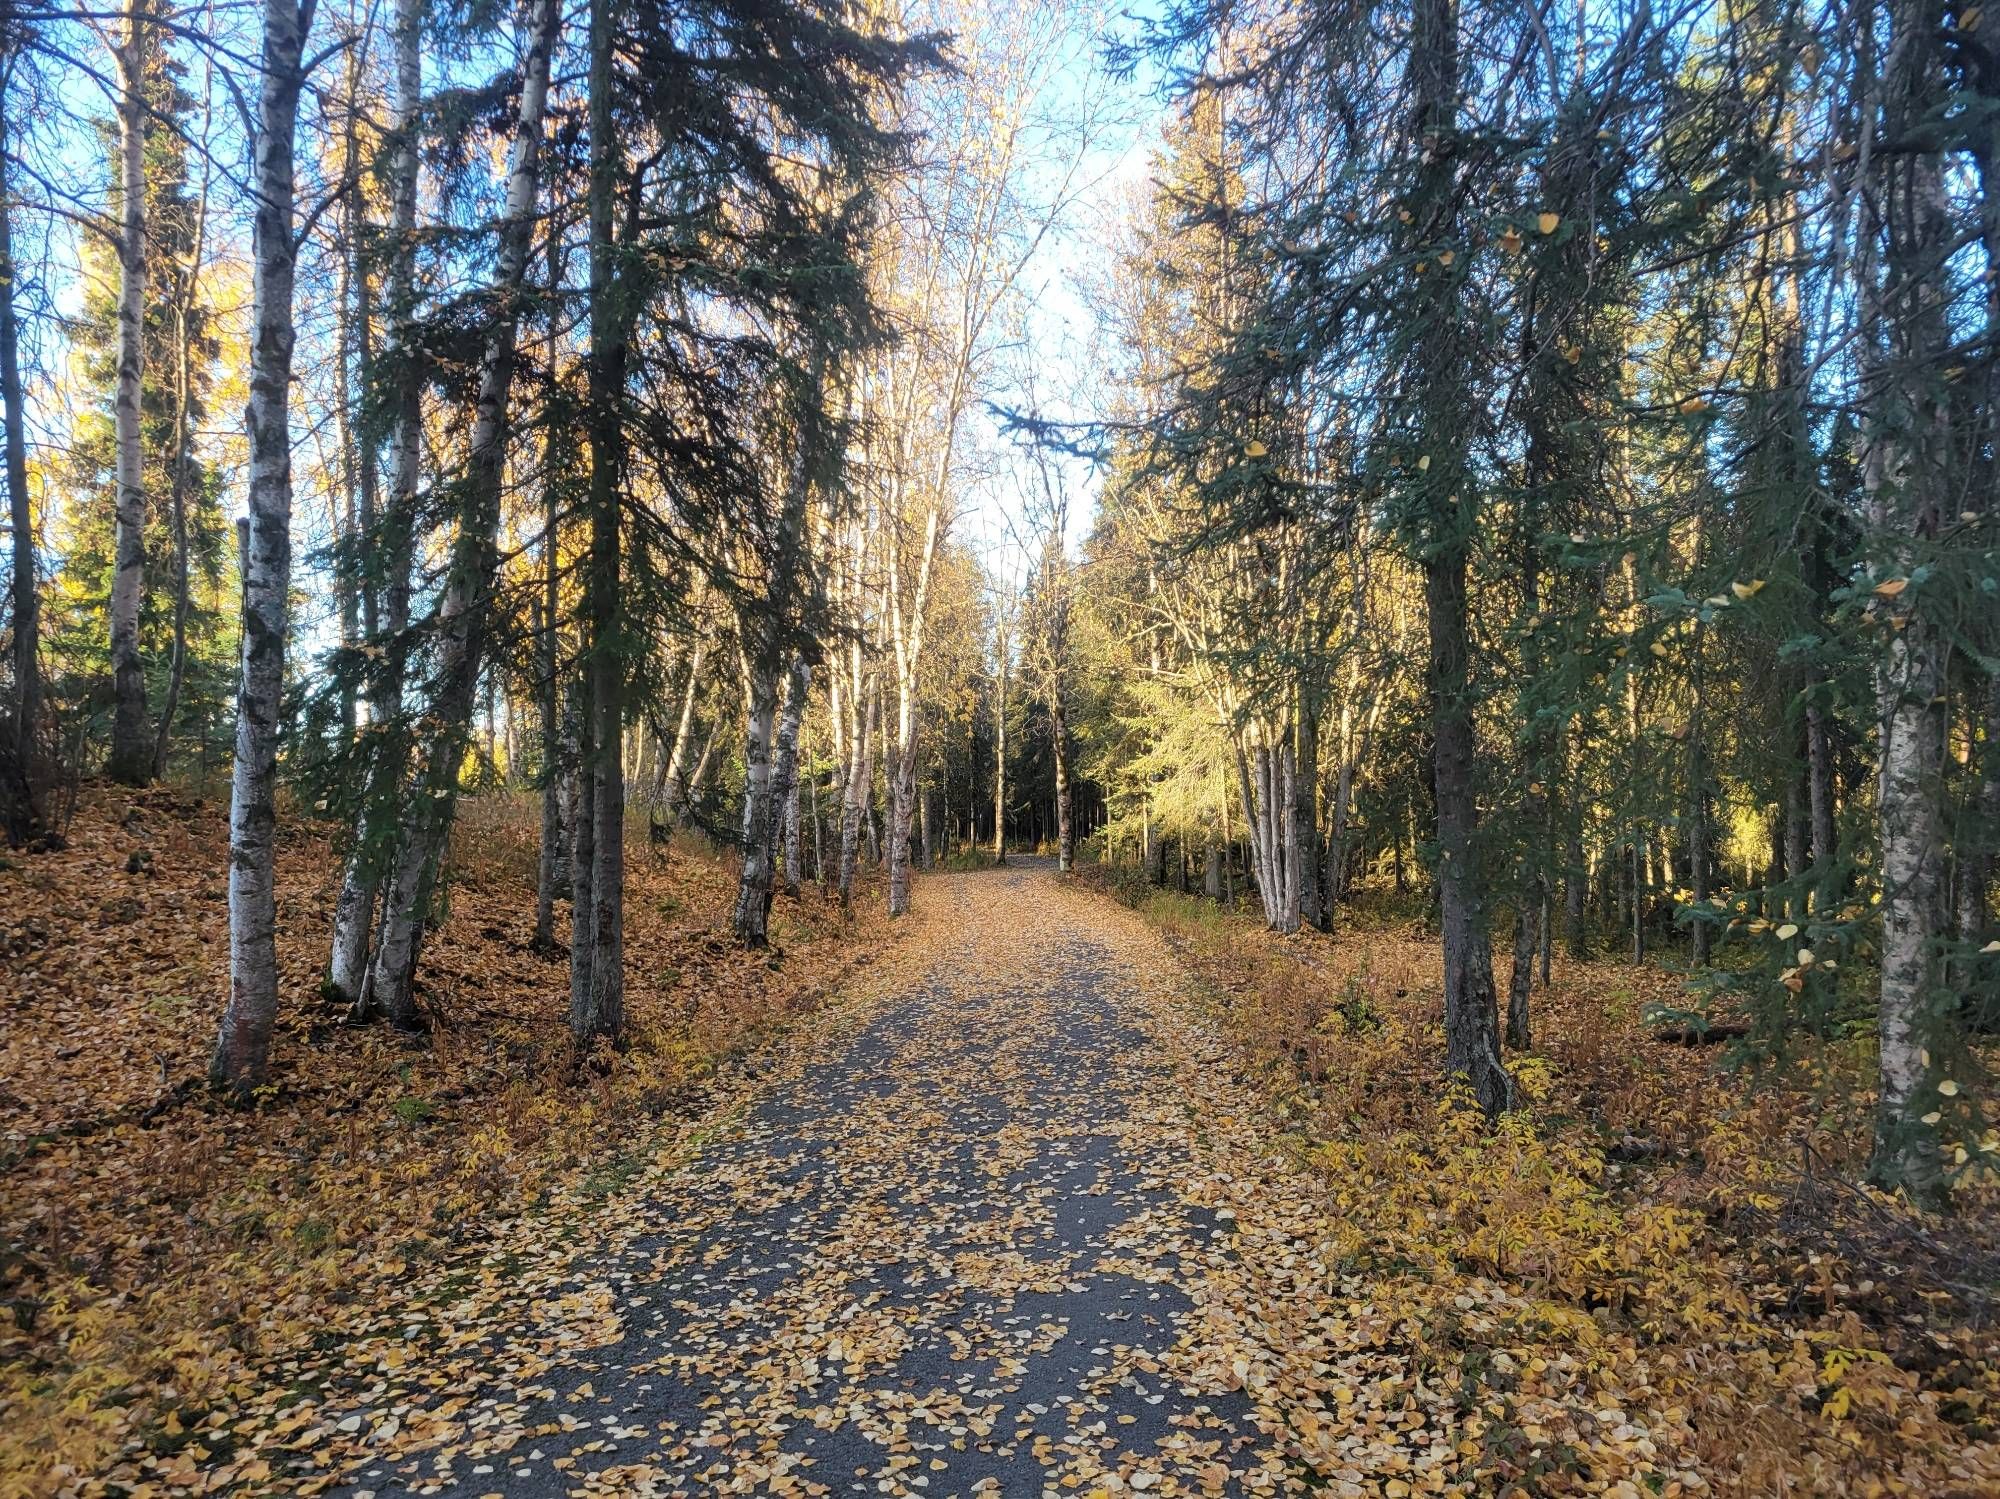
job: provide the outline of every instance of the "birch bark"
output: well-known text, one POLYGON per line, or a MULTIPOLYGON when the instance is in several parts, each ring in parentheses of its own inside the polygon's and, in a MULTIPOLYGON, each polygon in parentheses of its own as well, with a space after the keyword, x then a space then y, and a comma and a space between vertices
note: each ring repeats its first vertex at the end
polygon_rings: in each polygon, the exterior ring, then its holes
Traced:
POLYGON ((264 0, 261 87, 254 140, 253 293, 248 403, 249 466, 238 715, 231 799, 228 901, 230 990, 209 1072, 211 1084, 244 1099, 265 1080, 277 1008, 274 874, 276 758, 288 613, 292 492, 289 402, 293 352, 295 129, 303 78, 303 50, 314 0, 264 0))
POLYGON ((127 0, 125 42, 118 52, 120 95, 118 111, 120 217, 117 363, 114 398, 115 482, 114 571, 108 610, 110 659, 113 677, 114 717, 107 775, 123 784, 142 785, 151 780, 154 762, 138 633, 145 592, 144 530, 146 514, 141 428, 145 305, 148 265, 144 154, 151 118, 145 98, 149 42, 139 0, 127 0))

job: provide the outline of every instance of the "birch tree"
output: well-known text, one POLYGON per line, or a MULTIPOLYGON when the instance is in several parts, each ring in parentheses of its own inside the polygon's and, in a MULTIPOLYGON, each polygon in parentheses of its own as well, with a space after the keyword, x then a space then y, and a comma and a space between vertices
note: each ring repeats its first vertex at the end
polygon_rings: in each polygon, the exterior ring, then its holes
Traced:
POLYGON ((228 900, 230 993, 209 1071, 210 1084, 245 1099, 265 1080, 278 1000, 274 877, 278 742, 291 579, 290 531, 292 503, 290 396, 294 344, 293 299, 296 267, 294 134, 305 75, 304 51, 316 0, 265 0, 262 14, 261 81, 253 142, 255 205, 252 242, 254 273, 249 401, 245 412, 250 445, 248 538, 244 558, 241 674, 231 799, 228 900))
POLYGON ((1937 373, 1952 343, 1946 316, 1951 235, 1943 162, 1916 134, 1941 86, 1934 5, 1906 0, 1888 9, 1879 83, 1871 82, 1862 143, 1861 280, 1867 422, 1863 468, 1872 545, 1873 601, 1880 641, 1875 677, 1880 737, 1877 800, 1882 872, 1882 942, 1879 1005, 1880 1104, 1873 1172, 1878 1179, 1929 1196, 1939 1191, 1941 1166, 1935 1128, 1942 1098, 1947 1014, 1939 952, 1944 833, 1940 803, 1945 733, 1943 662, 1946 640, 1917 583, 1924 543, 1936 540, 1950 511, 1952 435, 1937 373))

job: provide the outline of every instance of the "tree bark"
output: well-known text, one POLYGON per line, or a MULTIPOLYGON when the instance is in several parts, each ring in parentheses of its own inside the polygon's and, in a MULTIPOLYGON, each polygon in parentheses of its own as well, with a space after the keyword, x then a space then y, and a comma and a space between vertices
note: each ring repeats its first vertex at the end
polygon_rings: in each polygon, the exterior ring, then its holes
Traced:
POLYGON ((1056 796, 1058 867, 1060 873, 1068 873, 1073 869, 1075 848, 1074 810, 1066 714, 1059 686, 1052 698, 1050 713, 1056 796))
MULTIPOLYGON (((172 644, 166 693, 155 736, 153 773, 157 778, 165 775, 171 738, 186 675, 188 626, 192 603, 190 592, 190 543, 187 508, 190 466, 193 458, 190 407, 194 396, 190 328, 203 263, 211 172, 205 158, 202 185, 197 198, 188 267, 175 291, 176 361, 174 396, 174 446, 171 458, 170 512, 174 539, 175 588, 172 644)), ((351 705, 346 726, 352 731, 351 705)))
POLYGON ((253 304, 246 426, 249 438, 248 537, 244 560, 241 670, 230 820, 229 909, 230 994, 209 1071, 210 1083, 243 1100, 265 1080, 277 1009, 274 864, 276 813, 276 757, 288 615, 292 489, 289 402, 293 353, 295 126, 303 79, 302 57, 314 0, 264 0, 261 85, 254 145, 253 304))
POLYGON ((767 916, 772 879, 772 813, 775 791, 772 760, 775 734, 777 676, 760 661, 753 662, 747 649, 742 660, 745 697, 745 785, 741 827, 743 860, 733 920, 734 936, 747 947, 760 948, 767 945, 767 916))
POLYGON ((127 0, 126 39, 118 57, 121 93, 118 109, 120 200, 118 331, 114 416, 116 459, 114 573, 109 603, 109 639, 114 695, 114 720, 106 774, 127 785, 144 785, 152 778, 154 763, 145 679, 137 641, 145 591, 144 531, 146 512, 141 428, 145 306, 148 265, 144 154, 151 118, 144 95, 149 42, 139 0, 127 0))
MULTIPOLYGON (((13 692, 7 728, 12 740, 0 757, 0 788, 9 842, 20 844, 40 821, 38 730, 41 713, 36 536, 27 479, 24 396, 19 357, 19 327, 15 299, 16 270, 12 250, 12 201, 6 166, 8 150, 5 107, 0 107, 0 405, 4 405, 4 451, 12 551, 11 596, 13 692)), ((11 69, 11 60, 0 66, 0 92, 11 69)))
POLYGON ((612 0, 589 0, 590 278, 590 343, 588 370, 591 542, 585 603, 591 632, 588 672, 591 733, 589 768, 593 825, 588 979, 580 1008, 573 1004, 570 1020, 571 1039, 581 1049, 600 1039, 616 1042, 623 1033, 622 921, 624 792, 621 749, 624 681, 619 590, 621 559, 621 422, 630 322, 623 281, 615 260, 614 213, 621 148, 613 133, 612 96, 616 21, 612 0))
POLYGON ((872 786, 872 742, 876 726, 879 699, 876 694, 867 691, 865 712, 860 716, 852 741, 851 759, 843 795, 839 881, 841 903, 844 909, 850 907, 862 833, 862 823, 872 786))
MULTIPOLYGON (((387 516, 379 542, 370 535, 370 546, 388 569, 378 591, 373 577, 364 576, 362 586, 374 627, 368 629, 368 731, 362 798, 335 908, 326 990, 330 998, 347 1005, 351 1020, 365 1021, 380 1013, 367 989, 378 894, 403 834, 402 792, 410 739, 401 721, 407 664, 411 558, 422 438, 421 372, 415 328, 415 244, 420 162, 416 133, 421 102, 421 0, 396 0, 389 133, 396 143, 390 164, 390 342, 381 365, 391 373, 394 420, 387 516)), ((372 518, 364 510, 364 527, 372 532, 372 518)))
POLYGON ((1324 862, 1318 817, 1319 741, 1317 710, 1313 695, 1302 689, 1299 694, 1298 717, 1295 733, 1294 769, 1291 802, 1291 839, 1296 851, 1295 865, 1298 888, 1298 913, 1301 924, 1323 931, 1331 931, 1331 902, 1323 879, 1324 862))
POLYGON ((1005 823, 1006 819, 1006 724, 1009 639, 1004 623, 998 634, 995 685, 995 740, 994 761, 995 769, 993 803, 994 814, 993 861, 997 866, 1006 863, 1005 823))
MULTIPOLYGON (((1862 276, 1865 406, 1863 476, 1877 579, 1906 581, 1939 534, 1952 490, 1945 464, 1952 446, 1939 366, 1950 345, 1942 292, 1950 235, 1943 165, 1935 146, 1905 144, 1930 111, 1941 85, 1933 7, 1920 0, 1901 0, 1890 9, 1891 36, 1880 85, 1882 142, 1864 142, 1863 239, 1880 260, 1862 276)), ((1930 618, 1920 587, 1878 588, 1874 597, 1882 643, 1875 670, 1879 731, 1878 815, 1882 889, 1879 1012, 1879 1104, 1871 1177, 1929 1199, 1943 1196, 1945 1181, 1935 1120, 1945 1103, 1939 1088, 1950 996, 1943 992, 1938 949, 1944 829, 1941 801, 1945 735, 1944 664, 1948 626, 1930 618)))
MULTIPOLYGON (((772 859, 775 866, 782 851, 785 894, 795 897, 799 892, 800 824, 799 799, 801 730, 811 687, 811 665, 801 654, 795 654, 790 667, 777 727, 774 774, 776 818, 772 836, 772 859)), ((766 910, 771 904, 772 892, 768 885, 765 892, 766 910)))
POLYGON ((404 1030, 422 1027, 413 987, 424 924, 455 812, 459 776, 475 713, 498 563, 496 548, 522 290, 534 226, 543 117, 560 13, 557 0, 538 0, 530 18, 521 88, 508 160, 508 186, 489 298, 493 311, 482 354, 458 529, 438 610, 438 686, 427 718, 433 725, 407 794, 404 830, 384 891, 380 938, 367 978, 369 1005, 404 1030))

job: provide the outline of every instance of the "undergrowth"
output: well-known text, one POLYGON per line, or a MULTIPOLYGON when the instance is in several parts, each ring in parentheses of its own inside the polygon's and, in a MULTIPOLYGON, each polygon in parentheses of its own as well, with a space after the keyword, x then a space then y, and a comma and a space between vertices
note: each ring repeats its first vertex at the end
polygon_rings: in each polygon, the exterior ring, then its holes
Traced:
MULTIPOLYGON (((1536 1049, 1509 1057, 1523 1105, 1491 1126, 1441 1083, 1440 959, 1433 936, 1374 920, 1362 934, 1274 936, 1244 914, 1091 871, 1088 878, 1161 930, 1196 980, 1240 1071, 1259 1083, 1300 1162, 1318 1174, 1341 1271, 1366 1286, 1376 1317, 1443 1387, 1461 1391, 1485 1436, 1509 1428, 1536 1387, 1582 1393, 1610 1408, 1650 1403, 1663 1432, 1683 1429, 1698 1472, 1723 1491, 1959 1495, 2000 1493, 2000 1368, 1991 1320, 2000 1286, 2000 1188, 1977 1180, 1947 1222, 1854 1185, 1868 1148, 1867 1042, 1847 1039, 1805 1049, 1787 1073, 1756 1084, 1718 1069, 1713 1051, 1664 1045, 1648 1033, 1646 1009, 1678 994, 1679 976, 1653 969, 1557 961, 1552 986, 1535 990, 1536 1049)), ((1541 1429, 1508 1459, 1524 1493, 1600 1491, 1588 1477, 1538 1467, 1560 1436, 1541 1429)))

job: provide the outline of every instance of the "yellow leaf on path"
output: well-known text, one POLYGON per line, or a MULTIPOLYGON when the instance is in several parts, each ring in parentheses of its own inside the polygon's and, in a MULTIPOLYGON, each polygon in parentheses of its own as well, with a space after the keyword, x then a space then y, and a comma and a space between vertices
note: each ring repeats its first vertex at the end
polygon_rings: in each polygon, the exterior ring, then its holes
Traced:
POLYGON ((1947 1078, 1940 1081, 1937 1085, 1937 1090, 1940 1095, 1948 1098, 1958 1096, 1959 1086, 1954 1079, 1947 1078))
POLYGON ((1538 224, 1540 231, 1543 235, 1551 235, 1556 231, 1561 222, 1560 215, 1552 211, 1544 211, 1539 214, 1538 224))

